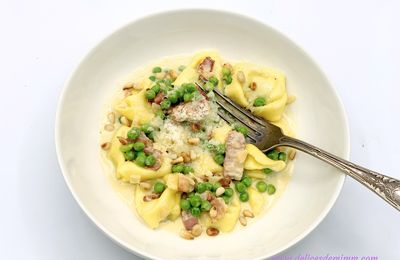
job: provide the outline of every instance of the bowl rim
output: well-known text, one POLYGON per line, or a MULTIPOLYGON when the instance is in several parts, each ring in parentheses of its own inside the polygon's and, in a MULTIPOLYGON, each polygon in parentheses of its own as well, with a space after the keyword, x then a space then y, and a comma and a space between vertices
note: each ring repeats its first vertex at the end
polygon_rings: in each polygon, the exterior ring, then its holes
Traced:
MULTIPOLYGON (((321 68, 320 64, 315 61, 312 56, 305 51, 302 46, 272 26, 251 16, 236 12, 211 8, 178 8, 155 12, 141 16, 126 23, 121 26, 119 26, 96 43, 81 59, 67 79, 61 90, 57 105, 55 123, 55 145, 58 162, 63 176, 68 188, 76 201, 82 210, 97 228, 109 237, 113 241, 125 249, 140 257, 154 259, 158 258, 143 250, 140 250, 120 239, 104 226, 100 222, 86 207, 79 198, 71 182, 70 178, 66 175, 67 170, 64 160, 62 156, 60 138, 60 117, 65 100, 65 95, 71 82, 75 75, 83 65, 101 46, 104 42, 137 22, 144 21, 155 17, 189 12, 210 13, 221 15, 227 15, 233 18, 249 20, 250 22, 258 24, 267 28, 293 45, 299 52, 310 60, 315 66, 320 74, 328 83, 336 99, 340 111, 338 111, 343 119, 344 141, 344 159, 348 160, 350 153, 350 135, 348 119, 344 106, 339 94, 327 76, 321 68)), ((346 175, 342 173, 336 188, 329 202, 324 209, 307 229, 287 243, 274 251, 259 257, 264 258, 268 258, 283 252, 292 247, 309 235, 326 217, 336 202, 343 187, 346 175)))

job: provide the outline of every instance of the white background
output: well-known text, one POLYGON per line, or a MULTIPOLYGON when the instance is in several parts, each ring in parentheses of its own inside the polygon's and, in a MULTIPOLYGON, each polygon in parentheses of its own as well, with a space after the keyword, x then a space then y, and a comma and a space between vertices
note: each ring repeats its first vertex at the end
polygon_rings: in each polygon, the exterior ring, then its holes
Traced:
MULTIPOLYGON (((102 1, 82 1, 77 0, 59 1, 2 1, 0 5, 0 112, 1 127, 0 172, 0 259, 136 259, 133 255, 112 242, 92 224, 75 202, 65 184, 57 163, 54 144, 54 124, 57 101, 64 82, 83 56, 100 40, 117 28, 132 20, 147 14, 168 9, 191 7, 204 7, 231 10, 255 17, 276 28, 294 40, 318 61, 340 94, 348 114, 351 137, 351 160, 380 172, 399 178, 400 148, 399 98, 400 54, 400 4, 394 0, 344 1, 290 1, 286 0, 258 1, 102 1)), ((400 214, 368 190, 348 177, 337 202, 325 220, 307 237, 283 254, 287 256, 306 255, 338 255, 377 256, 381 259, 400 259, 400 214)), ((154 31, 154 41, 162 41, 154 31)))

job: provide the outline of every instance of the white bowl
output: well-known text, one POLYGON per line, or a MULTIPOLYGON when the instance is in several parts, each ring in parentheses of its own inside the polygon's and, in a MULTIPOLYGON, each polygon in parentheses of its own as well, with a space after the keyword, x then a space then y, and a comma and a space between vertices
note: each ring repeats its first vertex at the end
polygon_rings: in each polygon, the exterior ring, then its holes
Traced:
POLYGON ((265 258, 279 253, 298 242, 313 230, 327 214, 336 200, 344 182, 344 175, 337 170, 313 158, 299 153, 295 165, 293 177, 284 194, 269 212, 243 229, 211 238, 205 237, 191 241, 186 241, 173 232, 162 230, 150 230, 116 194, 102 170, 100 160, 99 133, 104 105, 116 90, 117 83, 135 69, 165 56, 194 52, 201 49, 218 49, 225 58, 251 61, 280 69, 286 73, 288 91, 298 97, 289 110, 297 124, 298 137, 344 158, 348 158, 349 148, 348 127, 343 107, 334 89, 314 61, 290 40, 272 28, 250 18, 222 11, 202 10, 183 10, 156 14, 133 22, 116 31, 97 45, 81 62, 67 83, 61 96, 58 108, 56 124, 56 144, 59 162, 65 179, 75 199, 93 222, 116 242, 138 255, 151 258, 176 259, 215 259, 220 258, 235 259, 265 258))

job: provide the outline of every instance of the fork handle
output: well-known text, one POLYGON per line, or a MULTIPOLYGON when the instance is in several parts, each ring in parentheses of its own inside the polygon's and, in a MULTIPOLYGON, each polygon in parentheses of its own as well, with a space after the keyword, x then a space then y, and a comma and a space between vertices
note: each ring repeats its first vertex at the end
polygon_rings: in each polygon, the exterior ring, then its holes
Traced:
POLYGON ((321 149, 300 140, 286 136, 285 136, 280 139, 280 145, 294 148, 309 154, 328 163, 344 172, 348 175, 352 177, 375 193, 395 208, 400 211, 400 181, 394 178, 372 171, 340 158, 321 149))

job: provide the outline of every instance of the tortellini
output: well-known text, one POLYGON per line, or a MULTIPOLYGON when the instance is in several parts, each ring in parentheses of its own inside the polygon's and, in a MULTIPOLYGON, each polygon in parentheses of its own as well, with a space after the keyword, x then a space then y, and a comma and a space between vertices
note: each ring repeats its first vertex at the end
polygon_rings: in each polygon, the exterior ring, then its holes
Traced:
MULTIPOLYGON (((218 52, 214 51, 203 51, 205 52, 200 52, 195 55, 192 59, 190 63, 182 72, 177 78, 174 82, 174 85, 180 86, 184 83, 192 82, 196 82, 199 81, 199 74, 197 69, 199 64, 207 57, 209 57, 214 60, 213 70, 213 74, 218 78, 220 78, 222 68, 221 61, 220 57, 218 52)), ((218 86, 222 86, 222 82, 220 81, 219 80, 218 86)))
POLYGON ((125 182, 130 182, 133 178, 136 182, 159 178, 171 172, 171 160, 168 158, 163 158, 161 168, 156 171, 146 168, 138 166, 136 163, 130 161, 126 161, 123 155, 119 149, 121 145, 117 137, 120 136, 124 137, 127 133, 130 128, 125 126, 121 126, 115 134, 112 140, 110 149, 109 153, 109 157, 115 165, 116 171, 116 176, 125 182))
POLYGON ((157 228, 162 221, 167 219, 174 220, 179 217, 180 211, 179 200, 180 202, 180 193, 174 190, 167 188, 158 199, 146 202, 142 201, 145 194, 144 190, 140 186, 136 187, 135 200, 135 204, 136 210, 139 215, 145 222, 150 228, 157 228))
POLYGON ((248 170, 261 170, 265 168, 268 168, 274 171, 278 172, 284 169, 286 165, 284 161, 278 160, 273 160, 269 158, 263 153, 255 146, 251 144, 247 144, 246 147, 248 154, 247 159, 246 157, 244 168, 248 170))
POLYGON ((127 117, 128 119, 132 121, 134 125, 139 125, 147 123, 154 117, 154 113, 152 111, 151 105, 147 101, 145 94, 146 88, 143 88, 142 90, 129 96, 125 98, 121 101, 115 106, 115 110, 122 115, 127 117))
POLYGON ((277 121, 281 119, 286 105, 287 96, 285 82, 285 76, 281 73, 272 69, 267 68, 245 62, 235 63, 233 67, 233 74, 237 75, 234 76, 231 84, 225 86, 223 93, 240 105, 251 110, 254 114, 263 118, 269 121, 277 121), (266 102, 264 106, 255 107, 251 104, 257 97, 265 98, 266 102), (244 81, 240 82, 237 77, 238 72, 243 73, 244 77, 244 81), (255 84, 253 88, 251 88, 251 84, 255 84))

